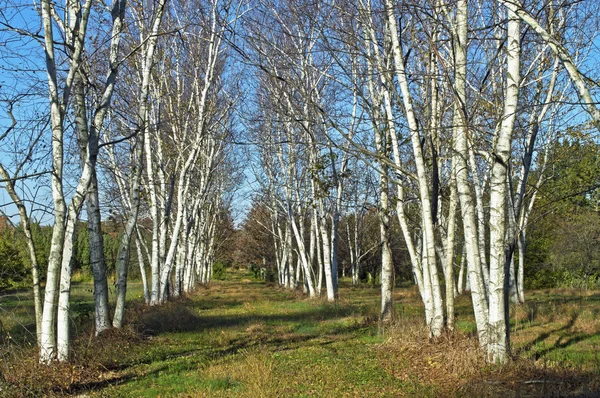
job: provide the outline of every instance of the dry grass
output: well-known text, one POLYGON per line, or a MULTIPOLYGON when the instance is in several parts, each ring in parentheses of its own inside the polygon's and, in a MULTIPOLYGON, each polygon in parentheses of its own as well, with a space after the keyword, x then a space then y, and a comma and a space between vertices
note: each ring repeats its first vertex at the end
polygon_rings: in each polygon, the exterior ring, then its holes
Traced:
MULTIPOLYGON (((436 339, 427 339, 427 330, 419 319, 402 319, 390 330, 385 344, 380 347, 380 359, 384 367, 396 377, 406 381, 415 380, 434 387, 435 396, 490 397, 597 397, 600 393, 600 361, 586 361, 576 367, 569 361, 554 361, 543 356, 554 350, 569 348, 573 344, 598 339, 600 335, 600 320, 594 315, 599 303, 589 302, 586 306, 568 301, 557 303, 545 295, 523 306, 515 307, 516 324, 512 339, 515 355, 507 365, 495 366, 486 363, 485 356, 472 334, 459 330, 448 332, 436 339), (536 352, 533 347, 541 342, 549 342, 545 352, 536 352)), ((596 346, 588 347, 588 352, 598 352, 596 346)))
POLYGON ((70 363, 54 363, 50 366, 39 363, 37 347, 11 347, 9 356, 3 357, 2 364, 4 379, 4 386, 0 385, 0 396, 13 396, 17 397, 26 396, 63 396, 75 394, 79 392, 101 387, 119 381, 123 377, 116 372, 123 366, 119 353, 131 350, 141 350, 147 342, 143 337, 128 328, 119 330, 115 329, 108 330, 95 338, 88 334, 83 334, 74 339, 72 349, 72 358, 70 363))
POLYGON ((480 352, 477 342, 472 338, 461 332, 447 333, 434 340, 427 338, 428 332, 420 320, 413 320, 403 319, 389 330, 386 342, 379 347, 379 358, 386 370, 401 380, 407 381, 416 380, 422 383, 434 386, 436 395, 452 396, 459 391, 460 387, 474 378, 479 377, 482 369, 486 367, 485 356, 480 352))
POLYGON ((243 350, 233 358, 228 358, 201 370, 198 375, 199 379, 205 381, 204 386, 209 388, 207 392, 205 388, 197 390, 194 395, 215 397, 236 395, 242 397, 274 397, 278 396, 278 392, 272 381, 274 364, 269 353, 261 347, 250 350, 243 350), (243 389, 239 388, 243 385, 243 389))
POLYGON ((514 308, 512 337, 515 359, 505 366, 489 366, 473 337, 470 298, 463 295, 456 300, 460 328, 433 341, 428 338, 423 323, 423 307, 417 291, 412 288, 395 289, 396 321, 392 327, 381 329, 378 324, 379 289, 342 285, 339 303, 329 304, 324 299, 308 300, 300 293, 269 287, 238 274, 238 280, 221 281, 199 289, 189 297, 176 300, 163 306, 149 307, 140 302, 128 303, 127 328, 108 331, 97 338, 93 337, 91 325, 79 328, 74 342, 72 364, 38 365, 35 347, 11 347, 0 364, 5 381, 0 377, 0 396, 59 396, 85 394, 89 396, 155 396, 227 397, 334 396, 493 397, 600 396, 600 362, 598 354, 600 343, 600 295, 553 291, 531 293, 527 304, 514 308))

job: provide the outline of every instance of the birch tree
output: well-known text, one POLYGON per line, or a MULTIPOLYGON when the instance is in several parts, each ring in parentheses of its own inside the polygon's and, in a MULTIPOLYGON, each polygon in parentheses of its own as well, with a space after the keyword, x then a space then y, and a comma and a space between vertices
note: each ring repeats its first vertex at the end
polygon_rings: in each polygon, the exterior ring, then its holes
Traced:
MULTIPOLYGON (((128 212, 124 232, 120 242, 117 266, 118 273, 116 303, 113 321, 113 327, 120 328, 123 324, 127 284, 129 255, 132 236, 135 230, 140 206, 140 189, 143 164, 143 157, 146 137, 150 128, 148 103, 149 99, 151 76, 159 32, 164 14, 167 1, 161 0, 156 6, 150 24, 150 28, 147 38, 143 41, 145 45, 143 49, 141 66, 140 71, 141 83, 138 100, 138 106, 135 130, 135 141, 133 145, 132 170, 128 198, 128 212)), ((123 196, 126 191, 124 186, 119 186, 123 196)), ((145 270, 141 272, 145 277, 145 270)))
MULTIPOLYGON (((38 174, 34 169, 30 171, 30 165, 41 166, 40 159, 33 159, 35 152, 40 150, 39 142, 43 135, 45 126, 41 129, 31 126, 33 133, 26 144, 25 157, 16 156, 12 170, 4 162, 0 162, 0 176, 4 188, 17 208, 21 227, 23 231, 27 248, 27 252, 31 265, 32 282, 37 344, 41 341, 42 302, 43 298, 41 292, 40 279, 39 260, 33 235, 30 215, 33 208, 27 209, 24 189, 20 189, 18 184, 21 179, 27 179, 30 173, 38 174)), ((28 137, 27 131, 22 131, 14 114, 14 100, 8 100, 6 112, 10 118, 11 122, 10 126, 5 129, 0 137, 0 144, 6 145, 7 137, 14 131, 22 137, 28 137)))
POLYGON ((600 109, 598 109, 586 82, 587 79, 577 66, 567 48, 556 37, 551 34, 534 18, 526 11, 518 0, 509 1, 505 0, 497 0, 502 4, 513 11, 519 18, 533 29, 549 46, 555 54, 561 61, 571 80, 575 86, 581 102, 590 116, 595 127, 600 131, 600 109))
POLYGON ((119 46, 125 3, 121 1, 114 2, 112 6, 108 56, 109 60, 104 83, 97 102, 93 105, 89 125, 83 118, 84 114, 76 111, 76 123, 79 144, 82 149, 81 174, 75 191, 67 209, 63 183, 64 155, 64 141, 69 131, 66 126, 67 114, 73 95, 79 98, 78 107, 82 105, 77 86, 81 82, 82 66, 82 58, 85 48, 92 2, 88 1, 83 3, 70 1, 65 4, 65 19, 60 19, 54 4, 42 0, 39 11, 44 35, 43 47, 46 54, 46 64, 52 137, 52 193, 54 204, 54 226, 49 261, 42 321, 40 361, 47 363, 56 357, 60 361, 68 361, 70 344, 69 327, 69 307, 71 272, 71 260, 75 225, 93 176, 97 154, 98 139, 99 133, 102 129, 107 111, 110 105, 118 70, 119 46), (60 31, 65 38, 67 59, 57 58, 57 42, 54 35, 60 31), (66 74, 58 73, 66 66, 66 74), (60 279, 60 295, 56 288, 60 279))

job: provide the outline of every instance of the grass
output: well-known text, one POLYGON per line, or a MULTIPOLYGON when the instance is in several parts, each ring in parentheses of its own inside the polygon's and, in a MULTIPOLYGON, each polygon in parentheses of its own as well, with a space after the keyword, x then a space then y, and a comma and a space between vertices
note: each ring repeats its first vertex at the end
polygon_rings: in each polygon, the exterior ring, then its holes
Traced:
MULTIPOLYGON (((74 343, 72 363, 50 368, 36 364, 34 348, 24 344, 12 345, 0 366, 6 380, 0 391, 9 396, 76 395, 91 397, 245 397, 432 396, 597 396, 600 392, 600 360, 598 352, 600 341, 600 294, 572 291, 541 291, 530 293, 527 304, 513 308, 512 339, 516 360, 503 367, 489 366, 477 348, 469 296, 460 296, 457 301, 457 330, 434 341, 429 340, 422 321, 423 308, 415 288, 400 288, 395 291, 396 324, 391 328, 380 330, 377 323, 379 290, 368 286, 355 288, 342 281, 339 303, 331 304, 321 300, 308 300, 299 293, 276 288, 254 280, 242 272, 235 272, 207 287, 200 287, 194 294, 159 307, 146 307, 140 300, 139 287, 131 290, 127 329, 109 331, 96 339, 92 338, 89 315, 75 317, 79 325, 74 343)), ((13 322, 13 332, 30 324, 26 318, 31 305, 28 292, 0 298, 3 325, 13 322), (4 320, 5 313, 10 313, 13 320, 4 320)), ((73 310, 83 313, 94 313, 89 284, 76 285, 73 310)))
MULTIPOLYGON (((6 292, 0 292, 0 332, 3 332, 15 342, 21 345, 30 345, 35 343, 35 322, 34 309, 31 289, 20 289, 6 292)), ((79 333, 78 329, 87 327, 94 314, 93 283, 74 282, 72 285, 70 305, 72 325, 75 329, 75 334, 79 333)), ((127 300, 143 299, 142 283, 128 282, 127 300)), ((115 300, 115 290, 113 286, 109 286, 109 296, 113 305, 115 300)))

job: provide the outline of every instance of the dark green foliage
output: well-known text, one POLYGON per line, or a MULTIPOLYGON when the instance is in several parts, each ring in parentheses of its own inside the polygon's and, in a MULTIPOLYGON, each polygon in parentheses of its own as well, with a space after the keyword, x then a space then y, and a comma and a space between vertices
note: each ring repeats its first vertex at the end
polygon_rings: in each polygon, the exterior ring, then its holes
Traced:
POLYGON ((550 179, 544 186, 544 192, 546 201, 554 202, 554 206, 567 212, 577 207, 592 207, 597 206, 600 192, 600 145, 593 142, 587 142, 580 140, 566 140, 556 144, 551 162, 550 179))
POLYGON ((551 250, 553 261, 563 272, 563 283, 568 286, 586 288, 595 288, 599 286, 600 268, 600 218, 598 212, 584 210, 571 214, 558 221, 556 231, 554 244, 551 250))
MULTIPOLYGON (((0 289, 15 288, 23 288, 30 287, 32 282, 31 269, 31 262, 23 232, 20 226, 14 227, 5 221, 0 229, 0 289)), ((50 226, 41 226, 37 223, 32 223, 31 227, 39 269, 40 277, 43 281, 45 277, 47 266, 47 260, 50 248, 50 244, 52 231, 50 226)))
MULTIPOLYGON (((92 276, 90 254, 89 235, 87 223, 81 222, 77 227, 73 251, 74 271, 79 271, 84 279, 91 280, 92 276)), ((120 230, 117 230, 112 223, 104 223, 102 227, 102 231, 104 250, 104 254, 107 270, 107 276, 115 275, 116 270, 116 265, 118 257, 118 252, 120 241, 120 230)))
MULTIPOLYGON (((52 234, 52 227, 48 225, 43 226, 36 222, 32 222, 31 227, 32 235, 36 252, 36 257, 39 269, 39 273, 41 280, 45 280, 51 244, 52 234)), ((19 238, 22 255, 26 263, 30 265, 30 260, 24 240, 24 237, 21 231, 19 231, 19 238)))
POLYGON ((6 229, 0 233, 0 289, 26 286, 29 278, 29 268, 26 266, 17 243, 15 240, 15 231, 6 229))
MULTIPOLYGON (((529 229, 526 257, 526 288, 571 287, 592 288, 597 287, 600 274, 600 218, 598 213, 600 186, 600 146, 595 143, 572 139, 556 143, 553 150, 548 179, 540 190, 532 218, 534 222, 529 229)), ((575 136, 575 132, 570 132, 571 136, 575 136)))
POLYGON ((226 265, 221 261, 216 261, 213 265, 213 279, 218 280, 224 280, 226 277, 226 265))
POLYGON ((73 266, 74 270, 80 270, 87 275, 91 275, 90 249, 89 242, 89 234, 87 228, 87 224, 83 223, 79 223, 76 230, 75 239, 73 247, 73 266))
MULTIPOLYGON (((107 271, 107 276, 115 275, 119 249, 121 234, 116 232, 103 232, 104 254, 106 263, 107 271)), ((136 270, 140 269, 137 265, 137 260, 134 262, 130 260, 130 266, 136 270)))
POLYGON ((253 274, 255 279, 264 281, 269 282, 275 282, 277 277, 277 273, 274 269, 266 267, 262 267, 254 263, 250 263, 249 269, 253 274))

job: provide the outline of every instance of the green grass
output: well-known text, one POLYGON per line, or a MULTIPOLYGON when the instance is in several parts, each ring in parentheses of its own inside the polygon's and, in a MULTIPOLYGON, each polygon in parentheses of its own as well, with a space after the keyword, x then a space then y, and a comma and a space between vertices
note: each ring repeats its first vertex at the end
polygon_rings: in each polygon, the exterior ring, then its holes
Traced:
MULTIPOLYGON (((20 344, 35 344, 35 316, 31 290, 27 289, 20 289, 16 291, 0 292, 0 320, 3 330, 16 342, 20 344)), ((94 316, 93 284, 85 282, 74 282, 72 285, 70 307, 72 326, 78 329, 87 325, 94 316)), ((128 282, 127 300, 143 299, 143 292, 141 283, 137 282, 128 282)), ((109 301, 113 306, 116 299, 114 286, 109 286, 109 301)))
MULTIPOLYGON (((331 304, 321 300, 308 300, 299 293, 268 286, 241 272, 236 272, 208 287, 199 287, 194 294, 159 307, 147 307, 141 303, 140 285, 130 284, 128 314, 129 330, 90 340, 84 314, 94 314, 90 284, 75 284, 72 310, 79 312, 74 322, 81 322, 80 337, 74 341, 74 364, 63 387, 36 387, 38 394, 80 394, 102 397, 239 397, 259 397, 416 396, 494 396, 512 394, 547 396, 546 390, 533 390, 527 381, 534 378, 565 380, 556 391, 584 391, 579 388, 600 388, 600 362, 598 351, 600 345, 599 296, 592 294, 573 296, 572 292, 549 291, 530 294, 528 303, 513 310, 513 347, 523 359, 508 368, 490 367, 483 361, 472 336, 475 332, 469 296, 462 296, 457 299, 457 333, 433 342, 428 341, 422 325, 423 307, 414 288, 400 288, 395 291, 397 325, 390 330, 380 331, 377 324, 379 290, 369 287, 354 288, 345 283, 341 286, 339 303, 331 304)), ((1 307, 25 324, 30 301, 26 293, 2 298, 1 307)), ((22 365, 23 378, 28 375, 30 364, 22 365)))

